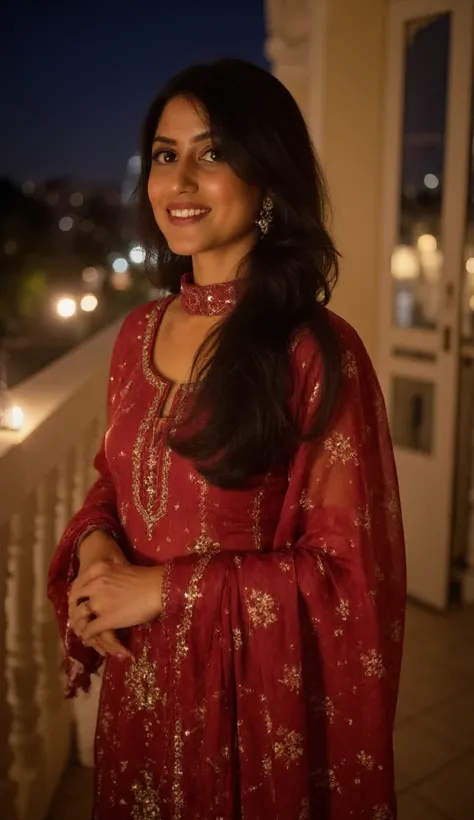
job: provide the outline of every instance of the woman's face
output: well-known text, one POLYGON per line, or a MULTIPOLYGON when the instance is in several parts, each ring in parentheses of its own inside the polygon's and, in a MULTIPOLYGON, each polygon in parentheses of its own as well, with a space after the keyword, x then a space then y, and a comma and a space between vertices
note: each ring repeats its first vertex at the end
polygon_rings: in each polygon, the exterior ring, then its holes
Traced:
POLYGON ((152 152, 152 165, 148 182, 148 193, 156 222, 164 235, 171 250, 176 254, 193 256, 211 251, 230 250, 232 245, 242 246, 246 253, 256 240, 258 233, 255 223, 261 204, 261 193, 257 187, 246 182, 238 177, 220 154, 218 144, 213 144, 205 117, 194 104, 182 96, 170 100, 164 109, 157 127, 152 152))

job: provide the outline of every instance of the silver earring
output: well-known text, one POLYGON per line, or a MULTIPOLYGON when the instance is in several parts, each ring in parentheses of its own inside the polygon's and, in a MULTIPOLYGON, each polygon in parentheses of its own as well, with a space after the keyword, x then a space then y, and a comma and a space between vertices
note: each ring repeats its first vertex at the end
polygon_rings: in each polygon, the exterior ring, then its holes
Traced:
POLYGON ((273 220, 273 213, 274 203, 270 196, 266 196, 263 201, 259 217, 256 221, 256 223, 260 229, 261 233, 261 238, 267 234, 272 224, 273 220))

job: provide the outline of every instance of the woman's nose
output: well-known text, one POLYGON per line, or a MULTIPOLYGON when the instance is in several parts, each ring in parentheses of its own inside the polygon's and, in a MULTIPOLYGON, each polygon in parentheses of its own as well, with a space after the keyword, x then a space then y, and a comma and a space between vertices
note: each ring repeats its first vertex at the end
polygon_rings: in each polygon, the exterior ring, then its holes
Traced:
POLYGON ((175 193, 180 193, 186 191, 196 191, 198 186, 196 170, 192 161, 183 159, 178 162, 176 162, 174 168, 173 189, 175 193))

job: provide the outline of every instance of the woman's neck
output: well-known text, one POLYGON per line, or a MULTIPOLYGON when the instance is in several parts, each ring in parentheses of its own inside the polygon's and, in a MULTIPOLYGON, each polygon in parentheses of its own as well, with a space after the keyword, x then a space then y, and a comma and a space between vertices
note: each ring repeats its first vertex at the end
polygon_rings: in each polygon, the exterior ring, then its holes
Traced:
POLYGON ((253 243, 247 242, 232 246, 228 248, 221 248, 192 256, 193 274, 193 279, 195 284, 202 286, 217 284, 234 280, 241 272, 242 263, 245 258, 252 248, 253 243))

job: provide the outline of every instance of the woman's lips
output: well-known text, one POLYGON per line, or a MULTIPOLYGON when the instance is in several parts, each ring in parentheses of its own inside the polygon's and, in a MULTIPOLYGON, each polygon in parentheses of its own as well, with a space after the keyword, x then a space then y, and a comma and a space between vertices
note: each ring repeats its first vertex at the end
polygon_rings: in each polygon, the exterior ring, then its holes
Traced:
POLYGON ((169 220, 173 225, 182 226, 188 225, 202 220, 210 211, 210 209, 206 209, 198 208, 194 209, 190 208, 184 209, 176 209, 168 210, 168 216, 169 220))

